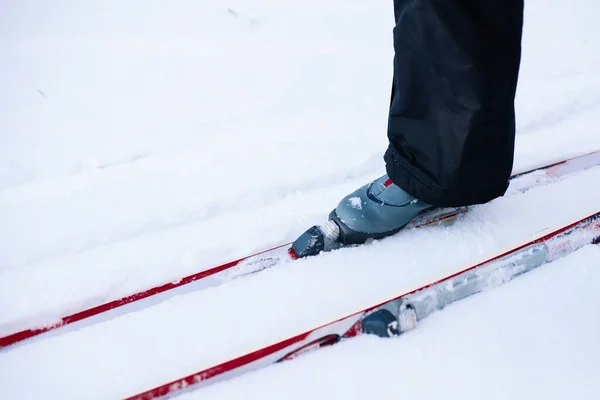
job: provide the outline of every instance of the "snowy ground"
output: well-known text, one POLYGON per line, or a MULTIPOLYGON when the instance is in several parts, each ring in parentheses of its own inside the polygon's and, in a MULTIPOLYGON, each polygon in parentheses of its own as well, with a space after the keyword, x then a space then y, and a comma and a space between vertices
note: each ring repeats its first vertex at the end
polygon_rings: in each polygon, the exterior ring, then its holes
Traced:
MULTIPOLYGON (((392 1, 333 0, 326 2, 222 1, 102 1, 3 1, 0 29, 0 336, 131 293, 294 238, 307 227, 323 220, 342 195, 382 173, 391 73, 392 1)), ((480 208, 450 229, 435 228, 391 238, 371 246, 298 263, 199 293, 179 297, 149 309, 77 331, 0 352, 0 398, 116 398, 145 389, 275 337, 297 331, 394 291, 394 279, 425 279, 447 267, 472 260, 546 226, 600 208, 599 169, 519 195, 509 196, 480 208), (431 252, 431 243, 438 243, 439 252, 431 252)), ((443 394, 447 398, 531 398, 600 397, 600 387, 593 380, 599 351, 600 308, 597 304, 600 256, 597 248, 588 248, 508 285, 447 309, 402 340, 363 339, 192 393, 189 397, 321 398, 403 394, 425 398, 443 394), (569 282, 560 296, 556 291, 561 282, 569 282)), ((522 69, 518 93, 518 137, 515 168, 600 149, 600 28, 595 18, 600 8, 594 0, 555 1, 527 0, 522 69)))

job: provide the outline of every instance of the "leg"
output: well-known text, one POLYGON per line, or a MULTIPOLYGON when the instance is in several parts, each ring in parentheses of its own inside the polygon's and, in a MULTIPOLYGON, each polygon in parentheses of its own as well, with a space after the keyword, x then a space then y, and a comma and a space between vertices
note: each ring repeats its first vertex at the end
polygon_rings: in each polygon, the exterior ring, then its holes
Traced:
POLYGON ((396 25, 394 29, 394 79, 388 126, 389 148, 385 155, 387 173, 394 183, 415 197, 430 204, 445 206, 457 206, 483 203, 504 194, 512 168, 515 130, 514 99, 520 61, 523 14, 523 0, 395 0, 396 25))

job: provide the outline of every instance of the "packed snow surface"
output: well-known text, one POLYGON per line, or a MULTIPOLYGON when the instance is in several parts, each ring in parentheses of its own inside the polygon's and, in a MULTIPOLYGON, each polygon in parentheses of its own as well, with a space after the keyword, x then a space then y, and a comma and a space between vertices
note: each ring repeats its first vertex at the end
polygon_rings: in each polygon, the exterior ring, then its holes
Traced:
MULTIPOLYGON (((140 1, 11 0, 3 2, 0 26, 0 337, 35 325, 48 324, 63 316, 292 240, 310 226, 322 222, 343 196, 382 174, 391 76, 393 12, 392 0, 268 1, 140 1)), ((45 337, 0 351, 0 399, 118 398, 144 390, 351 312, 487 256, 540 231, 600 209, 600 167, 519 194, 514 188, 504 197, 478 207, 449 227, 434 227, 399 234, 363 247, 333 252, 317 258, 295 262, 217 287, 176 297, 147 308, 74 331, 45 337)), ((479 398, 600 398, 597 362, 600 355, 600 252, 590 246, 490 292, 474 296, 426 319, 416 331, 392 341, 366 337, 184 395, 188 398, 363 398, 367 396, 462 399, 479 398)), ((517 98, 518 129, 514 170, 600 149, 600 26, 596 23, 600 7, 595 0, 527 0, 522 63, 517 98)))

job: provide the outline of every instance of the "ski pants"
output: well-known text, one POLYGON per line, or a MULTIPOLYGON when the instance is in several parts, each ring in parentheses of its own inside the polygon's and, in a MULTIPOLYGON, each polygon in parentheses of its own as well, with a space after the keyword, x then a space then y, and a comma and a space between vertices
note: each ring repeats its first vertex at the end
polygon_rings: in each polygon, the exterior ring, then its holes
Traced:
POLYGON ((520 63, 524 0, 394 0, 394 8, 396 24, 393 31, 394 47, 394 72, 388 124, 389 146, 384 157, 387 173, 393 182, 418 199, 437 206, 461 206, 484 203, 505 194, 513 165, 515 130, 514 101, 520 63))

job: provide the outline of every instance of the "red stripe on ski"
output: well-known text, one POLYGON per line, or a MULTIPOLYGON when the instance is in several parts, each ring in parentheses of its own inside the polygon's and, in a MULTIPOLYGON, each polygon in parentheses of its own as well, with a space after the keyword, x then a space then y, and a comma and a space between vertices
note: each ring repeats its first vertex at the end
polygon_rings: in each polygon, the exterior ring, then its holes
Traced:
POLYGON ((291 245, 291 243, 288 243, 266 250, 232 261, 220 265, 204 271, 187 276, 178 281, 168 283, 158 286, 115 300, 63 317, 59 322, 54 324, 35 328, 26 329, 0 338, 0 348, 6 347, 16 343, 73 323, 89 318, 114 309, 185 285, 193 282, 216 274, 231 268, 253 257, 266 253, 291 245))
MULTIPOLYGON (((198 384, 216 376, 230 372, 237 368, 242 367, 309 338, 311 334, 322 329, 353 318, 357 318, 390 302, 395 301, 448 281, 460 275, 478 268, 507 256, 517 253, 521 250, 532 245, 546 243, 576 228, 593 231, 599 236, 590 239, 590 243, 595 243, 600 237, 600 211, 599 211, 538 238, 527 242, 470 267, 393 298, 330 322, 300 334, 239 357, 157 387, 130 397, 124 400, 146 400, 155 399, 175 393, 191 385, 198 384)), ((316 338, 310 342, 284 355, 277 361, 284 361, 318 348, 338 343, 342 337, 353 337, 363 334, 361 330, 360 319, 342 336, 338 334, 327 334, 320 338, 316 338)), ((546 262, 554 260, 550 257, 546 262)))
POLYGON ((181 390, 189 386, 196 384, 255 361, 275 353, 304 340, 310 335, 311 331, 293 337, 266 347, 245 355, 199 372, 147 391, 124 399, 125 400, 147 400, 159 398, 181 390))

